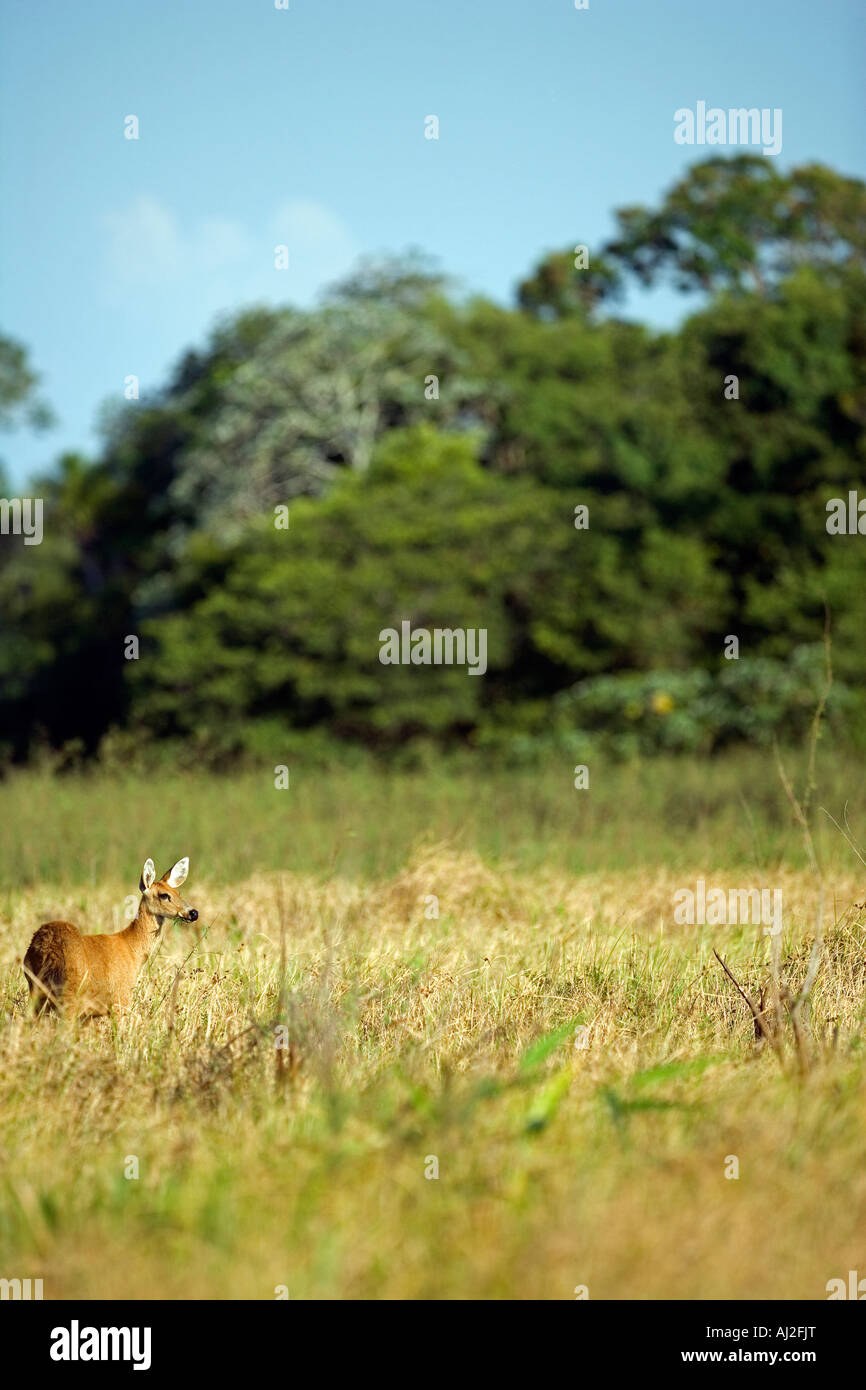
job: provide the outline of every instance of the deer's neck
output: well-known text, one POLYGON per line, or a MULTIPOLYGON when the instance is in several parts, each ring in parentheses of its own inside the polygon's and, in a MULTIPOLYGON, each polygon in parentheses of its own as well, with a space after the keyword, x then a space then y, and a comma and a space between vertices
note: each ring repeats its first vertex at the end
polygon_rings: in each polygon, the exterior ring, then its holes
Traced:
POLYGON ((158 940, 165 919, 152 913, 142 896, 136 916, 125 930, 124 934, 141 963, 146 960, 158 940))

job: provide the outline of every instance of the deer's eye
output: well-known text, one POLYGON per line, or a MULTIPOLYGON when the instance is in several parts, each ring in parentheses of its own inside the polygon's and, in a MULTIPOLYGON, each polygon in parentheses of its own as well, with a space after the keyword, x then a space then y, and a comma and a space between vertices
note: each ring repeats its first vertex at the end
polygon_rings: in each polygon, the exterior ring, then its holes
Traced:
POLYGON ((162 900, 169 900, 171 896, 167 893, 163 893, 161 892, 158 897, 162 900))

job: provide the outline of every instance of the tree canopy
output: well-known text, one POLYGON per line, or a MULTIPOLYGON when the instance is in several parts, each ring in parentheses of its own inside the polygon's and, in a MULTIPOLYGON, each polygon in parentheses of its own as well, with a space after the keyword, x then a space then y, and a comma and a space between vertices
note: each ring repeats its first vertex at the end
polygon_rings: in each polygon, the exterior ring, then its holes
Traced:
MULTIPOLYGON (((305 731, 386 748, 420 735, 445 743, 546 735, 558 719, 595 719, 601 702, 626 718, 641 690, 651 724, 665 721, 653 672, 682 694, 698 690, 716 739, 728 728, 705 683, 726 670, 722 644, 733 633, 766 688, 778 666, 779 728, 784 729, 803 651, 820 639, 830 605, 840 686, 858 687, 866 562, 863 536, 828 533, 827 502, 863 485, 866 414, 866 188, 818 164, 780 173, 773 162, 743 154, 699 162, 652 208, 621 208, 612 240, 588 255, 547 251, 520 282, 513 307, 461 295, 417 256, 365 263, 312 310, 250 308, 221 323, 204 346, 186 351, 160 394, 106 412, 103 452, 94 461, 67 454, 39 487, 45 502, 44 543, 28 548, 15 536, 0 537, 0 736, 6 756, 24 757, 39 741, 96 751, 109 732, 185 744, 205 757, 266 748, 305 731), (487 631, 487 673, 475 680, 458 668, 383 666, 378 634, 406 619, 417 627, 487 631), (678 330, 660 333, 616 316, 629 285, 669 282, 699 297, 678 330), (137 659, 124 655, 131 634, 140 643, 137 659)), ((0 342, 0 412, 26 411, 37 383, 21 348, 0 342)), ((846 708, 851 730, 865 725, 861 701, 846 708)))

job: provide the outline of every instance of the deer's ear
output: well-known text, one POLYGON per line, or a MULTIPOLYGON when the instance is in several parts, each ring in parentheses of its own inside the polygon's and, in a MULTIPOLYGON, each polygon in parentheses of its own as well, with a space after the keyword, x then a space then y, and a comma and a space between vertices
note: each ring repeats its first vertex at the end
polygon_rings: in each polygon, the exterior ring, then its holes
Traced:
POLYGON ((178 888, 183 884, 187 877, 189 869, 189 861, 188 857, 184 857, 175 864, 167 877, 168 884, 173 888, 178 888))
POLYGON ((140 884, 140 891, 145 892, 152 885, 156 878, 155 867, 152 859, 148 858, 143 867, 140 884))

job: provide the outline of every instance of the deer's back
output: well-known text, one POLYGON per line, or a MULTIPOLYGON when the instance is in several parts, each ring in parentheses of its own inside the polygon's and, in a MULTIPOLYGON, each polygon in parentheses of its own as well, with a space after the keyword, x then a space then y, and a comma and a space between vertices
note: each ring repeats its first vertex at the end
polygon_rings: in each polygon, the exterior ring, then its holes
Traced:
POLYGON ((128 947, 119 934, 85 936, 73 924, 63 921, 44 923, 34 934, 24 960, 31 993, 37 992, 36 1009, 56 1007, 75 998, 83 1013, 104 1013, 114 1005, 127 1003, 137 973, 128 947))

